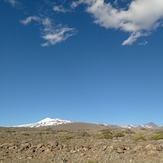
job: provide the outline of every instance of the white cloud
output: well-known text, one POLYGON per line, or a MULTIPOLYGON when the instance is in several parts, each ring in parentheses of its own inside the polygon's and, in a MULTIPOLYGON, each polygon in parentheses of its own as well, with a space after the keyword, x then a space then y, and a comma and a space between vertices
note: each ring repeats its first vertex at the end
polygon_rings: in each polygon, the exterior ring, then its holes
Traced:
POLYGON ((139 32, 135 32, 137 33, 132 33, 129 38, 122 43, 122 45, 132 45, 133 42, 137 40, 137 37, 138 39, 141 35, 141 33, 139 32))
POLYGON ((41 19, 39 17, 35 16, 30 16, 25 19, 20 21, 23 25, 27 25, 31 23, 31 21, 39 21, 41 19))
POLYGON ((39 23, 41 26, 42 32, 41 39, 42 37, 45 41, 46 42, 40 45, 44 47, 47 46, 54 45, 63 41, 64 41, 70 37, 76 34, 76 29, 62 26, 63 25, 54 26, 52 22, 49 18, 42 18, 35 16, 30 16, 25 19, 20 21, 23 25, 27 25, 30 24, 31 21, 35 21, 39 23))
POLYGON ((82 0, 78 1, 73 1, 71 4, 71 8, 75 8, 78 7, 82 2, 83 4, 83 0, 81 1, 82 0))
POLYGON ((18 4, 17 0, 4 0, 9 3, 14 7, 17 5, 15 4, 18 4))
POLYGON ((144 46, 148 44, 148 43, 149 42, 144 40, 143 42, 139 43, 139 45, 143 45, 144 46))
POLYGON ((135 0, 130 3, 127 9, 119 9, 115 8, 110 4, 112 3, 105 3, 104 0, 77 0, 79 1, 74 1, 71 5, 72 8, 74 8, 81 4, 86 4, 87 7, 86 10, 89 13, 94 16, 94 22, 99 25, 106 28, 118 29, 122 31, 127 32, 131 34, 128 39, 123 42, 122 45, 130 45, 134 42, 140 37, 149 35, 152 31, 162 26, 163 20, 163 0, 135 0))
POLYGON ((58 28, 52 29, 45 33, 43 33, 45 34, 41 37, 45 40, 47 41, 41 45, 44 47, 47 46, 54 45, 63 41, 72 36, 76 34, 76 30, 72 28, 62 27, 58 28))
POLYGON ((114 6, 115 4, 117 7, 118 3, 118 0, 114 0, 113 4, 114 2, 114 6))
POLYGON ((54 27, 53 28, 52 23, 50 19, 49 18, 45 18, 42 22, 43 26, 44 26, 42 38, 47 41, 41 45, 44 47, 47 46, 54 45, 63 41, 72 36, 76 34, 76 30, 74 28, 64 27, 61 25, 54 27))
POLYGON ((44 18, 42 21, 42 23, 45 27, 52 28, 52 23, 50 19, 48 18, 44 18))
POLYGON ((60 6, 54 6, 53 9, 55 12, 59 12, 64 13, 69 12, 69 10, 65 9, 62 5, 60 6))

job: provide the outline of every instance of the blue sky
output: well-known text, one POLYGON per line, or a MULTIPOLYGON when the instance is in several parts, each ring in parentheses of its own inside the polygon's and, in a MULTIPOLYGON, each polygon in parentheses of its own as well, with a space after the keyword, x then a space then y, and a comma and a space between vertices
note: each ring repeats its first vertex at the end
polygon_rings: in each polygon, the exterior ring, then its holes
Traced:
POLYGON ((103 122, 111 124, 140 124, 152 121, 163 126, 163 53, 163 3, 161 0, 137 0, 133 1, 117 0, 113 1, 93 0, 78 0, 74 1, 62 0, 55 1, 53 0, 1 0, 0 3, 0 96, 0 126, 8 126, 36 122, 47 117, 65 119, 75 121, 92 122, 94 123, 103 122))

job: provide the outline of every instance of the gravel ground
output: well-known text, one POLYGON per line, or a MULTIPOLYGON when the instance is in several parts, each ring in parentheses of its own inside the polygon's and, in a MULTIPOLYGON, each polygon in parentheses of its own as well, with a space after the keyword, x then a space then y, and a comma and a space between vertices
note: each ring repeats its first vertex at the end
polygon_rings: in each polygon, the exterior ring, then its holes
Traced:
POLYGON ((163 163, 163 129, 132 129, 112 128, 100 127, 96 125, 86 124, 82 123, 73 124, 65 125, 55 127, 37 128, 0 128, 0 163, 163 163))

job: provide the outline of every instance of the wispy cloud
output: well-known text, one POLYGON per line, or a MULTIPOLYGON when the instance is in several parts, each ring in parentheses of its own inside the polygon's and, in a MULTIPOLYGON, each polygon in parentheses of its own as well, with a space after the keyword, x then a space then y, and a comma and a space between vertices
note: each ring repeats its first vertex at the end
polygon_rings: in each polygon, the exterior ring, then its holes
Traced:
POLYGON ((92 15, 94 19, 94 22, 105 28, 118 29, 122 31, 130 33, 130 34, 129 38, 125 40, 122 44, 123 45, 130 45, 134 42, 140 37, 149 35, 152 31, 162 26, 163 20, 163 1, 161 0, 138 0, 130 1, 132 2, 128 5, 127 9, 123 9, 119 8, 119 9, 112 7, 114 6, 110 3, 105 3, 104 0, 80 0, 72 2, 71 7, 74 8, 81 4, 85 4, 86 6, 86 11, 92 15))
POLYGON ((43 27, 44 26, 42 38, 47 41, 41 45, 44 47, 47 46, 54 45, 63 41, 72 36, 76 34, 76 29, 62 26, 63 25, 59 25, 54 27, 52 24, 51 20, 49 18, 45 18, 42 22, 43 27))
POLYGON ((18 4, 18 1, 16 0, 4 0, 9 3, 14 7, 18 4))
POLYGON ((127 40, 126 40, 121 44, 124 45, 132 45, 132 43, 136 41, 138 37, 139 38, 142 34, 139 32, 134 32, 136 33, 132 33, 127 40))
POLYGON ((144 46, 148 44, 148 41, 144 40, 143 42, 139 43, 139 45, 143 45, 144 46))
POLYGON ((54 26, 51 19, 47 18, 42 18, 35 16, 30 16, 25 19, 20 21, 23 25, 27 25, 31 23, 31 21, 35 21, 39 23, 42 26, 39 28, 43 29, 40 31, 42 31, 41 38, 45 40, 45 43, 44 43, 40 45, 44 47, 47 46, 54 45, 63 41, 64 41, 70 37, 76 34, 76 29, 63 26, 64 25, 60 25, 54 26))
POLYGON ((53 29, 50 31, 45 33, 45 34, 41 37, 47 41, 41 45, 44 47, 47 46, 54 45, 63 41, 72 36, 76 34, 76 30, 73 28, 64 27, 61 27, 53 29))
POLYGON ((55 12, 65 13, 70 11, 69 10, 65 8, 61 5, 59 6, 54 6, 53 9, 55 12))
POLYGON ((40 21, 40 18, 36 16, 31 16, 27 17, 27 18, 20 21, 23 25, 27 25, 31 23, 31 21, 40 21))

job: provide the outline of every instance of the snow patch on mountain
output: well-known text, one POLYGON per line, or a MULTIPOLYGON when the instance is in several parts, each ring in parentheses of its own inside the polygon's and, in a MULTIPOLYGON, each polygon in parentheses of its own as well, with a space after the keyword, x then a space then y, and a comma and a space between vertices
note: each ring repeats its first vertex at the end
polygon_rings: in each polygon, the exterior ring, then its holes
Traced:
POLYGON ((107 126, 107 127, 111 126, 125 128, 130 128, 128 129, 135 128, 145 128, 149 129, 161 127, 156 124, 152 122, 150 122, 145 124, 131 125, 112 125, 105 123, 97 123, 98 125, 103 126, 107 126))
POLYGON ((54 119, 48 118, 46 118, 38 122, 29 124, 14 126, 15 127, 32 127, 30 128, 37 127, 50 126, 54 126, 62 124, 73 123, 71 121, 67 120, 63 120, 58 118, 54 119))
POLYGON ((122 125, 119 127, 126 128, 148 128, 146 129, 150 128, 148 129, 152 128, 150 129, 155 128, 161 127, 156 124, 152 122, 149 122, 149 123, 138 125, 122 125))

